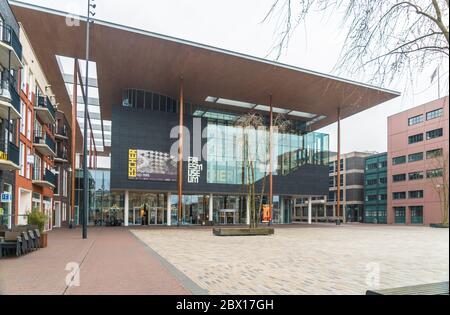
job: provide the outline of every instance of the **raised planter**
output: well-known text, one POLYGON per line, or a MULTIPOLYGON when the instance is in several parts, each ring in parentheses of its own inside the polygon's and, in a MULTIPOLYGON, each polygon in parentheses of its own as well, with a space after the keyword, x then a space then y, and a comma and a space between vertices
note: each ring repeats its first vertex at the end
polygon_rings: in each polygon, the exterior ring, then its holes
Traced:
POLYGON ((262 227, 260 228, 214 228, 213 230, 213 234, 217 236, 261 236, 274 235, 274 228, 266 227, 262 227))
POLYGON ((48 235, 49 234, 43 233, 40 236, 40 246, 41 248, 45 248, 47 247, 48 235))
POLYGON ((430 227, 433 228, 449 228, 449 225, 447 224, 430 224, 430 227))

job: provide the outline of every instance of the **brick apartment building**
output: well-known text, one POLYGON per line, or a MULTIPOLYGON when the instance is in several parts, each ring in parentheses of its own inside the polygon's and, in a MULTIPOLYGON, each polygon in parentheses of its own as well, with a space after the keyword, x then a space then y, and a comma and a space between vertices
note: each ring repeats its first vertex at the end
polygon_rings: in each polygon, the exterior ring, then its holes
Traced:
POLYGON ((34 210, 39 210, 45 212, 49 218, 44 229, 49 230, 53 228, 53 210, 54 190, 56 186, 56 176, 54 170, 54 159, 56 155, 55 135, 56 109, 52 100, 53 94, 50 86, 36 56, 25 31, 20 22, 20 40, 23 47, 22 68, 20 72, 20 110, 22 117, 18 132, 19 138, 20 168, 16 175, 16 206, 17 212, 14 224, 26 224, 27 220, 26 214, 34 210))

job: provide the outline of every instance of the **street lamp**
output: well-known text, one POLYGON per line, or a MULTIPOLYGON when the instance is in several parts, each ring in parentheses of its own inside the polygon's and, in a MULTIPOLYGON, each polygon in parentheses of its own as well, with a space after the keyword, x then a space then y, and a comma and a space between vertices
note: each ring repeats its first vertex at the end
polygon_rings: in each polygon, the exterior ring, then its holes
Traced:
POLYGON ((87 128, 88 103, 89 69, 90 28, 90 22, 91 15, 95 17, 95 12, 96 4, 92 2, 96 0, 88 0, 87 18, 86 25, 86 79, 84 83, 85 91, 85 99, 84 122, 84 127, 83 142, 84 146, 83 151, 83 176, 84 180, 83 195, 83 228, 82 235, 83 239, 87 239, 88 212, 89 201, 88 196, 88 188, 89 180, 87 164, 87 138, 88 140, 87 133, 88 133, 87 128))

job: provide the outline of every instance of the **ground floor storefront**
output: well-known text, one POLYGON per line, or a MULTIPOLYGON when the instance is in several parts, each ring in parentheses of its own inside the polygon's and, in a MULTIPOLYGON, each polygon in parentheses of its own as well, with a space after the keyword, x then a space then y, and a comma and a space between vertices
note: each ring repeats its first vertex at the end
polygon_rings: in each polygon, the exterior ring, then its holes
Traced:
MULTIPOLYGON (((203 194, 183 195, 180 221, 178 217, 178 194, 171 192, 146 192, 138 191, 110 192, 102 191, 91 195, 88 221, 89 225, 104 226, 172 226, 180 224, 185 225, 237 225, 250 224, 250 206, 247 195, 203 194)), ((271 224, 288 224, 301 221, 312 222, 319 212, 318 207, 324 211, 324 204, 319 197, 273 196, 273 207, 271 224)), ((263 222, 262 206, 268 205, 268 196, 263 196, 262 201, 259 195, 256 199, 257 221, 263 222)), ((74 222, 80 224, 81 220, 74 222)))

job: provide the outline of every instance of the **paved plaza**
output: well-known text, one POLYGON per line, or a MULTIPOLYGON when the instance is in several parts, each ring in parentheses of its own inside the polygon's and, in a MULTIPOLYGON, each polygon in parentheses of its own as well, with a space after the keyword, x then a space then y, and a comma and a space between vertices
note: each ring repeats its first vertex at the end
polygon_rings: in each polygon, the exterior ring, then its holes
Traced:
POLYGON ((211 294, 364 294, 369 289, 398 287, 411 285, 437 282, 449 280, 449 236, 448 229, 433 229, 425 227, 406 227, 384 226, 350 225, 339 227, 325 226, 321 227, 278 228, 274 236, 262 237, 240 237, 224 238, 213 236, 209 230, 137 230, 132 232, 196 283, 211 294))
POLYGON ((56 230, 49 233, 49 246, 19 258, 0 259, 0 294, 129 294, 133 295, 156 294, 184 295, 199 294, 363 294, 378 282, 381 289, 385 288, 444 281, 449 280, 449 229, 434 229, 423 227, 407 227, 352 225, 337 227, 333 225, 318 224, 311 226, 306 225, 278 227, 274 236, 224 238, 213 236, 210 228, 89 228, 88 240, 81 240, 81 230, 56 230), (65 268, 71 263, 79 264, 80 286, 67 286, 66 279, 70 271, 65 268))
POLYGON ((191 294, 173 274, 124 228, 88 228, 88 240, 81 240, 81 229, 71 230, 64 229, 53 231, 49 233, 48 247, 18 258, 0 259, 0 294, 41 294, 64 295, 101 295, 116 294, 139 295, 155 294, 176 295, 191 294), (66 270, 69 264, 79 264, 80 286, 68 286, 66 282, 67 275, 74 270, 66 270))

